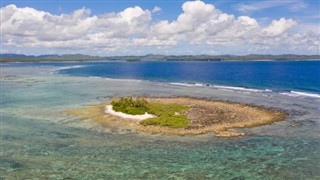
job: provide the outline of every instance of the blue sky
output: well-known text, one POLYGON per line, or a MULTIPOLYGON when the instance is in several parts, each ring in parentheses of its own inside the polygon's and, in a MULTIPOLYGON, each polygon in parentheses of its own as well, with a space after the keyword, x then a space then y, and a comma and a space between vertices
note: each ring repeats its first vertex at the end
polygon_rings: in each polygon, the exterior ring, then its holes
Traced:
MULTIPOLYGON (((36 1, 34 0, 12 1, 2 0, 1 7, 11 4, 15 4, 19 7, 32 7, 39 10, 47 11, 53 14, 70 13, 77 9, 84 7, 91 9, 92 14, 100 14, 108 12, 118 12, 128 7, 139 6, 145 9, 152 9, 156 6, 160 7, 163 13, 159 13, 158 18, 164 19, 173 20, 182 12, 181 5, 186 1, 180 0, 95 0, 91 1, 85 0, 55 0, 57 1, 49 0, 36 1)), ((216 7, 224 12, 236 15, 248 15, 262 20, 269 19, 277 19, 283 17, 299 19, 300 21, 312 23, 319 23, 320 19, 320 4, 318 0, 273 0, 269 1, 253 0, 213 0, 209 1, 202 1, 204 2, 214 4, 216 7), (252 10, 248 9, 247 11, 241 10, 241 5, 250 5, 257 8, 252 10)))
POLYGON ((80 53, 96 55, 139 55, 152 53, 159 54, 246 54, 257 53, 280 54, 285 53, 308 54, 319 54, 320 13, 320 2, 316 0, 286 0, 238 1, 232 0, 200 1, 201 3, 193 1, 169 0, 128 0, 124 1, 118 0, 105 0, 81 1, 77 0, 39 1, 24 0, 20 1, 11 1, 1 0, 2 27, 1 53, 17 53, 34 54, 55 53, 59 54, 68 53, 80 53), (74 29, 74 34, 71 29, 76 25, 85 30, 74 29), (74 17, 77 10, 81 11, 81 16, 74 17), (59 31, 67 33, 60 35, 65 37, 56 37, 59 31), (90 46, 82 45, 88 41, 90 46), (37 26, 39 30, 29 28, 37 26), (130 15, 135 17, 127 19, 130 15), (72 18, 74 22, 67 20, 72 18), (47 35, 43 36, 45 30, 47 35), (54 32, 49 32, 54 28, 54 32))

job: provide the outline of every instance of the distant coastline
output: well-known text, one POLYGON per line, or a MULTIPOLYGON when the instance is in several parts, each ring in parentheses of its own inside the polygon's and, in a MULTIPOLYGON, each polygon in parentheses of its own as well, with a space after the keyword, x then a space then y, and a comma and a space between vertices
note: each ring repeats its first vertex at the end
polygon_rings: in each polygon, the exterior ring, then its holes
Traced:
POLYGON ((94 56, 78 54, 54 55, 43 55, 35 56, 31 55, 15 54, 0 54, 0 62, 4 63, 9 62, 74 62, 79 62, 102 61, 125 61, 129 62, 152 61, 267 61, 271 60, 275 61, 296 60, 320 60, 320 55, 307 55, 285 54, 280 55, 258 54, 253 54, 240 56, 236 55, 153 55, 153 54, 142 56, 104 56, 106 57, 98 56, 94 56))

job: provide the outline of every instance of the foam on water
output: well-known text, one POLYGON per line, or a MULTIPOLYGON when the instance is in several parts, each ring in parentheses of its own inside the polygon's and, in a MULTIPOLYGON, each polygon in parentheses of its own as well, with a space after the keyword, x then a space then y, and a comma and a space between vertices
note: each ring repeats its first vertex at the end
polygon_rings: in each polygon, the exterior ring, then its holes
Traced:
POLYGON ((258 92, 270 92, 270 90, 263 90, 248 88, 241 87, 225 86, 214 85, 213 87, 223 89, 236 90, 243 91, 258 92))
POLYGON ((85 65, 76 65, 74 66, 68 66, 56 68, 49 73, 51 74, 55 74, 59 73, 60 70, 73 69, 85 67, 85 65))
POLYGON ((170 84, 179 86, 192 87, 198 87, 211 86, 209 84, 195 83, 185 83, 175 82, 171 82, 170 84))
POLYGON ((320 98, 320 94, 311 93, 303 92, 295 91, 292 91, 288 92, 279 93, 281 94, 294 97, 305 97, 316 98, 320 98))
MULTIPOLYGON (((243 87, 229 86, 213 85, 209 84, 193 83, 186 83, 174 82, 169 83, 172 85, 188 87, 211 87, 224 90, 239 91, 244 91, 258 93, 268 93, 273 92, 272 90, 268 89, 263 89, 265 90, 259 89, 247 88, 243 87)), ((320 94, 310 93, 306 92, 294 91, 290 91, 288 92, 277 92, 280 94, 293 97, 299 97, 316 98, 320 98, 320 94)))
POLYGON ((268 89, 263 90, 259 89, 248 88, 242 87, 229 86, 213 85, 209 84, 195 83, 179 83, 171 82, 170 84, 179 86, 192 87, 211 87, 219 89, 230 90, 241 91, 258 92, 272 92, 272 90, 268 89))
MULTIPOLYGON (((244 87, 228 86, 215 85, 196 83, 187 83, 171 82, 170 84, 172 85, 188 87, 211 87, 224 90, 239 91, 249 92, 260 93, 268 93, 273 92, 272 90, 268 89, 263 89, 265 90, 260 89, 246 88, 244 87)), ((288 92, 277 92, 280 94, 293 97, 299 97, 316 98, 320 98, 320 94, 310 93, 306 92, 294 91, 290 91, 288 92)))

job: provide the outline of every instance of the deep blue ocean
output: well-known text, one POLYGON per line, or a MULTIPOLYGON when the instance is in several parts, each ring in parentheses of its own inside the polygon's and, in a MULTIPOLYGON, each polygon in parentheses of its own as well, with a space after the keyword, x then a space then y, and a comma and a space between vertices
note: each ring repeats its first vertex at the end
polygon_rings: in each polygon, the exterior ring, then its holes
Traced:
POLYGON ((262 90, 271 90, 275 92, 286 92, 295 91, 320 94, 320 60, 315 61, 192 61, 188 62, 178 61, 152 61, 134 62, 118 61, 80 62, 60 62, 22 63, 16 63, 2 64, 2 66, 57 66, 57 72, 61 74, 74 76, 93 77, 124 79, 131 79, 146 80, 160 82, 165 82, 191 85, 222 86, 248 88, 262 90))
POLYGON ((297 91, 316 93, 320 93, 320 61, 226 61, 221 61, 215 62, 209 61, 193 62, 183 62, 179 61, 171 62, 167 61, 163 62, 156 61, 136 62, 120 62, 111 62, 77 63, 80 67, 59 70, 59 73, 75 76, 87 76, 127 79, 134 79, 155 81, 180 83, 201 84, 213 86, 224 86, 239 87, 259 89, 268 89, 274 91, 284 92, 297 91))

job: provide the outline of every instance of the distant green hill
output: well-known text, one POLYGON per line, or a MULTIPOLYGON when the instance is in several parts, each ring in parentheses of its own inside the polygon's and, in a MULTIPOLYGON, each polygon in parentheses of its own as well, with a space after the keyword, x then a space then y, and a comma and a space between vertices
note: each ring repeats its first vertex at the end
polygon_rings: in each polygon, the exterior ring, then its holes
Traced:
POLYGON ((94 56, 79 54, 69 54, 59 55, 55 54, 34 56, 35 55, 13 54, 0 54, 0 62, 27 62, 50 61, 87 61, 110 60, 120 60, 133 62, 144 61, 214 61, 237 60, 320 60, 320 55, 306 55, 284 54, 280 55, 258 54, 251 54, 242 56, 232 55, 178 55, 158 55, 150 54, 143 56, 108 56, 104 57, 100 56, 94 56))
POLYGON ((103 60, 104 58, 105 57, 94 56, 78 54, 72 54, 58 55, 54 54, 48 55, 43 55, 35 56, 31 55, 15 54, 0 54, 0 62, 29 62, 48 61, 86 61, 99 60, 103 60))

